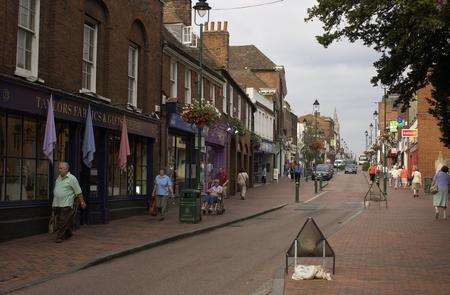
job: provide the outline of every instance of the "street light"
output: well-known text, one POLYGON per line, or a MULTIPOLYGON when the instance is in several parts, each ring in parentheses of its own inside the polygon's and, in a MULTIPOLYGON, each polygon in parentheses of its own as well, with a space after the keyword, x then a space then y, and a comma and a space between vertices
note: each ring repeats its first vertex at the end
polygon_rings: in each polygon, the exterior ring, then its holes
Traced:
POLYGON ((313 104, 313 109, 315 121, 315 139, 316 145, 315 154, 315 164, 314 169, 315 167, 314 177, 314 181, 315 193, 317 193, 317 175, 318 149, 318 138, 317 140, 318 134, 318 116, 320 109, 320 104, 317 99, 316 99, 313 104))
POLYGON ((371 122, 369 126, 370 135, 369 140, 370 138, 370 145, 372 145, 373 141, 373 125, 371 122))
POLYGON ((373 114, 374 124, 375 122, 374 126, 375 124, 375 130, 374 135, 375 133, 375 138, 377 138, 378 128, 378 116, 379 114, 377 110, 375 110, 373 114))
POLYGON ((365 149, 367 152, 368 148, 368 132, 366 129, 364 133, 365 135, 365 149))
MULTIPOLYGON (((200 29, 199 57, 199 75, 198 92, 198 96, 199 106, 202 107, 203 99, 202 93, 203 85, 203 23, 203 19, 206 15, 206 23, 210 22, 209 21, 209 15, 211 8, 206 0, 200 0, 193 6, 194 12, 194 22, 200 29)), ((202 127, 197 126, 197 146, 196 169, 196 173, 197 189, 201 190, 201 182, 200 178, 201 174, 200 172, 201 168, 201 159, 202 127)))

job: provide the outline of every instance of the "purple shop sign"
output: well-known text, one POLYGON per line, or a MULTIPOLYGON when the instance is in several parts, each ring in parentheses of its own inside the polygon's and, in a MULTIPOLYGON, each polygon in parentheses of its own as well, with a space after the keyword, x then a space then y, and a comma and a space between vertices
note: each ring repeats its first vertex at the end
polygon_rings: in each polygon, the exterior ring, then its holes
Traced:
POLYGON ((226 125, 222 124, 220 124, 209 128, 208 133, 206 137, 206 142, 222 146, 226 146, 228 137, 227 139, 226 125))

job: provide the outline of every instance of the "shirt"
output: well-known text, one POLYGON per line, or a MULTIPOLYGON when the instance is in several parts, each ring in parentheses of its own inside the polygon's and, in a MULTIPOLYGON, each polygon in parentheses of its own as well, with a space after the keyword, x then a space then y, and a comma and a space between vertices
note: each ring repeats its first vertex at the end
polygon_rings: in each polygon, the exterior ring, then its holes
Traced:
POLYGON ((298 166, 295 166, 295 170, 294 170, 296 174, 301 174, 302 172, 302 168, 299 164, 298 166))
POLYGON ((225 171, 224 171, 217 173, 217 179, 219 179, 219 182, 222 187, 228 179, 227 176, 227 175, 225 171))
POLYGON ((406 169, 402 169, 401 172, 401 178, 403 179, 407 179, 408 175, 408 173, 406 169))
POLYGON ((155 181, 156 195, 159 196, 168 196, 169 194, 169 188, 172 184, 172 182, 170 178, 166 175, 162 176, 158 175, 157 177, 156 175, 155 181))
POLYGON ((218 196, 221 192, 222 194, 223 189, 222 186, 218 185, 213 185, 209 190, 209 194, 212 196, 218 196))
POLYGON ((418 171, 414 171, 411 176, 412 178, 412 183, 421 183, 421 173, 418 171))
POLYGON ((56 180, 54 190, 53 204, 51 205, 54 207, 72 207, 74 202, 75 197, 82 193, 82 191, 77 180, 75 176, 68 172, 65 177, 59 176, 56 180))
POLYGON ((450 185, 450 175, 447 174, 447 173, 440 171, 438 171, 434 178, 434 180, 438 187, 438 189, 444 189, 449 187, 450 185))

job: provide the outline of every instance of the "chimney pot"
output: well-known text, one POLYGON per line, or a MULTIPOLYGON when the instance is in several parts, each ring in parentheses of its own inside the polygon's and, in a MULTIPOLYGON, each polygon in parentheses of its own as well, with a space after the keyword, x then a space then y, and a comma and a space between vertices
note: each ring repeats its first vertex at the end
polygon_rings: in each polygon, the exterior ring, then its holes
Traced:
POLYGON ((206 21, 204 25, 205 31, 208 31, 209 29, 209 23, 207 22, 206 21))
POLYGON ((228 21, 225 21, 224 24, 224 28, 223 29, 224 31, 228 31, 228 21))
POLYGON ((211 22, 211 26, 210 31, 214 31, 215 29, 215 22, 211 22))
POLYGON ((222 23, 220 22, 218 22, 218 24, 217 31, 221 31, 222 29, 222 25, 221 27, 222 23))

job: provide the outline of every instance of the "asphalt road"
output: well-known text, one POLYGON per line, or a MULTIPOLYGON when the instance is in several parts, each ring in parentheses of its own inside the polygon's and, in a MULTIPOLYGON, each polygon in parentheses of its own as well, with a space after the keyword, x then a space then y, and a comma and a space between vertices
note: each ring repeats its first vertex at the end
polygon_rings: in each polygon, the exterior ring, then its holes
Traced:
POLYGON ((327 236, 335 234, 346 221, 356 215, 362 208, 361 197, 368 187, 362 175, 346 175, 342 174, 335 177, 323 194, 307 203, 289 205, 283 209, 237 224, 232 225, 215 231, 165 245, 122 258, 79 272, 67 275, 39 285, 19 291, 15 294, 183 294, 269 294, 272 286, 272 279, 276 270, 283 262, 285 251, 307 218, 312 216, 327 236))

